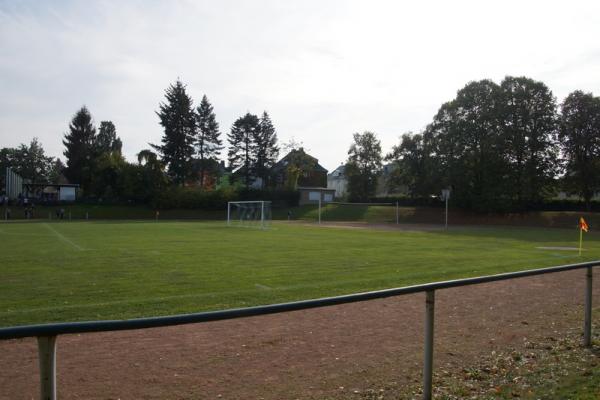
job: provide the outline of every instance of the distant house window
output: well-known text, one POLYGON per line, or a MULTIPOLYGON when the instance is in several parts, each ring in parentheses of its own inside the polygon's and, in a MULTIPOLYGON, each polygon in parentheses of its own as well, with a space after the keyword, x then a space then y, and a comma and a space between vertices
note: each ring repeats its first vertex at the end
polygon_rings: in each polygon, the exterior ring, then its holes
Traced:
POLYGON ((310 192, 309 193, 309 200, 312 201, 319 201, 320 197, 320 192, 312 191, 310 192))
POLYGON ((324 202, 332 202, 333 200, 333 195, 331 194, 324 194, 324 202))

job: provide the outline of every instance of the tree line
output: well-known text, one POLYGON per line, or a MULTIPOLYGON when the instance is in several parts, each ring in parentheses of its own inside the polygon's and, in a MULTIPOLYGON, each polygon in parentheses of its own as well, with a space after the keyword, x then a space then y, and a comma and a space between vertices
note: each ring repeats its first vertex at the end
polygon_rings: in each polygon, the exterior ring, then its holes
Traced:
POLYGON ((426 198, 439 195, 441 189, 450 188, 453 202, 459 207, 484 211, 523 210, 552 198, 560 191, 580 196, 589 207, 594 194, 600 190, 600 98, 578 90, 569 94, 559 106, 550 89, 542 82, 528 78, 507 76, 499 85, 490 80, 473 81, 459 90, 455 98, 443 104, 427 127, 419 134, 405 133, 389 153, 382 157, 380 143, 372 132, 355 135, 355 142, 350 149, 346 169, 350 198, 362 199, 375 195, 376 179, 384 160, 393 164, 387 183, 391 192, 405 190, 412 198, 426 198))
MULTIPOLYGON (((90 112, 85 105, 75 113, 63 138, 65 165, 57 158, 46 157, 39 141, 35 138, 29 146, 22 145, 16 149, 8 148, 0 149, 0 167, 10 166, 25 179, 40 183, 59 182, 62 175, 70 182, 79 184, 83 197, 112 200, 151 201, 167 188, 186 185, 207 189, 214 189, 216 185, 215 179, 224 173, 219 159, 224 147, 214 109, 205 94, 196 108, 183 83, 178 80, 165 90, 165 99, 160 103, 156 114, 163 129, 160 144, 149 143, 149 148, 141 150, 137 155, 137 162, 131 163, 122 156, 122 142, 112 121, 101 121, 97 128, 90 112)), ((269 171, 277 159, 279 152, 277 133, 269 115, 265 110, 260 117, 249 112, 236 120, 227 136, 229 170, 234 172, 231 179, 247 189, 258 178, 266 186, 270 179, 269 171)))
MULTIPOLYGON (((382 154, 381 144, 374 132, 355 133, 345 166, 350 201, 367 201, 375 195, 383 163, 387 161, 390 171, 386 183, 391 193, 405 192, 414 199, 436 197, 443 188, 450 188, 452 201, 457 206, 468 209, 492 211, 521 210, 548 200, 561 191, 580 196, 589 206, 594 194, 600 190, 600 99, 582 91, 573 91, 559 105, 549 88, 542 82, 528 78, 507 76, 499 85, 490 80, 472 81, 457 92, 455 98, 443 104, 428 125, 419 133, 406 132, 388 154, 382 154)), ((156 113, 163 130, 160 142, 140 151, 135 162, 127 162, 122 154, 122 143, 113 122, 106 120, 95 126, 90 112, 84 105, 72 118, 63 140, 66 166, 57 158, 47 157, 37 138, 28 145, 0 149, 0 167, 11 166, 22 176, 35 182, 57 182, 63 174, 71 183, 79 183, 84 197, 150 202, 168 189, 196 186, 204 190, 215 188, 215 179, 225 171, 219 161, 225 146, 213 107, 205 94, 196 108, 182 81, 178 80, 167 88, 156 113)), ((271 183, 270 171, 279 154, 278 135, 267 111, 260 116, 248 113, 236 119, 226 136, 228 168, 233 172, 225 183, 248 189, 257 178, 267 188, 271 183)), ((291 176, 307 168, 301 160, 292 163, 287 173, 291 176)))

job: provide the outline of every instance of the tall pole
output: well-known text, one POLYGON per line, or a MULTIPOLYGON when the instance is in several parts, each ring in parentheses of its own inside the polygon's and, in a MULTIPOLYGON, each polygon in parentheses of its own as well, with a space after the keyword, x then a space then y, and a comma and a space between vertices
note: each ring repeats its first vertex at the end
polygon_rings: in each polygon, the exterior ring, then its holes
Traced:
POLYGON ((56 389, 56 336, 49 336, 47 337, 38 337, 39 370, 40 372, 40 396, 41 400, 57 400, 56 389))
POLYGON ((431 290, 426 292, 426 307, 425 330, 424 357, 423 376, 423 400, 432 400, 433 357, 434 337, 435 300, 435 291, 431 290))
POLYGON ((586 292, 584 310, 585 319, 584 322, 584 347, 592 347, 592 282, 593 278, 592 267, 588 267, 586 273, 586 292))
POLYGON ((321 193, 319 193, 320 195, 318 205, 318 224, 321 224, 321 193))
POLYGON ((228 201, 227 212, 227 224, 229 227, 230 223, 230 207, 231 203, 229 202, 228 201))
POLYGON ((262 201, 261 204, 261 228, 264 229, 264 201, 262 201))
POLYGON ((400 202, 396 201, 396 223, 398 226, 399 222, 399 203, 400 202))
POLYGON ((448 227, 448 196, 446 196, 445 203, 445 228, 447 231, 448 227))

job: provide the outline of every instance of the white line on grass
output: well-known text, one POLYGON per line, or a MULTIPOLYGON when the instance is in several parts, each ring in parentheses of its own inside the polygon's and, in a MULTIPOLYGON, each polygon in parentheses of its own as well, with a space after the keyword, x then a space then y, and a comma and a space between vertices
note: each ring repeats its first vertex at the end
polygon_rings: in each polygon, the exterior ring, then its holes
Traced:
POLYGON ((267 290, 272 290, 272 288, 268 286, 256 283, 255 286, 260 289, 267 290))
POLYGON ((43 225, 54 234, 55 238, 56 237, 60 240, 68 244, 69 244, 75 248, 80 251, 82 251, 86 250, 86 249, 78 245, 57 231, 49 225, 45 223, 43 225))

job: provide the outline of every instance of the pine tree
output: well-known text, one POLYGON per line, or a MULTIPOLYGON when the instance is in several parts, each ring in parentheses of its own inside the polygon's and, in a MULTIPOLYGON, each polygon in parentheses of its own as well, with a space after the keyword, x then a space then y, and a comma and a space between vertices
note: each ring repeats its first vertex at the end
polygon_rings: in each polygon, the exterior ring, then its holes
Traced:
POLYGON ((204 187, 206 172, 209 170, 211 162, 213 165, 217 160, 217 158, 223 148, 220 136, 219 125, 216 119, 212 106, 205 95, 204 95, 200 104, 197 108, 195 114, 196 122, 195 145, 195 149, 199 159, 200 186, 204 187))
POLYGON ((72 183, 78 183, 84 191, 89 189, 93 167, 94 157, 94 145, 96 130, 93 124, 91 114, 84 105, 73 117, 69 129, 69 133, 65 134, 63 144, 66 148, 64 152, 66 159, 66 166, 64 173, 67 179, 72 183))
POLYGON ((112 121, 101 121, 96 138, 95 143, 96 150, 99 155, 106 153, 121 153, 122 149, 122 142, 120 138, 116 135, 116 127, 112 121))
POLYGON ((255 176, 256 176, 262 179, 262 184, 265 186, 269 179, 269 173, 270 169, 278 159, 279 149, 277 146, 277 138, 276 131, 267 112, 265 111, 259 121, 259 128, 256 132, 255 130, 253 151, 255 160, 253 169, 255 176))
POLYGON ((187 95, 185 86, 181 81, 177 80, 175 84, 170 86, 165 92, 166 102, 160 104, 160 110, 156 112, 160 119, 160 123, 164 128, 164 133, 161 140, 161 145, 152 145, 160 154, 163 162, 168 168, 168 172, 173 182, 177 184, 183 185, 190 173, 193 148, 195 125, 195 120, 193 106, 191 97, 187 95))
POLYGON ((228 136, 229 147, 228 158, 230 168, 234 169, 238 169, 237 174, 243 176, 244 185, 248 188, 252 182, 252 174, 254 165, 253 156, 254 139, 257 133, 260 129, 260 123, 259 118, 255 115, 248 113, 246 115, 237 119, 234 123, 228 136))

